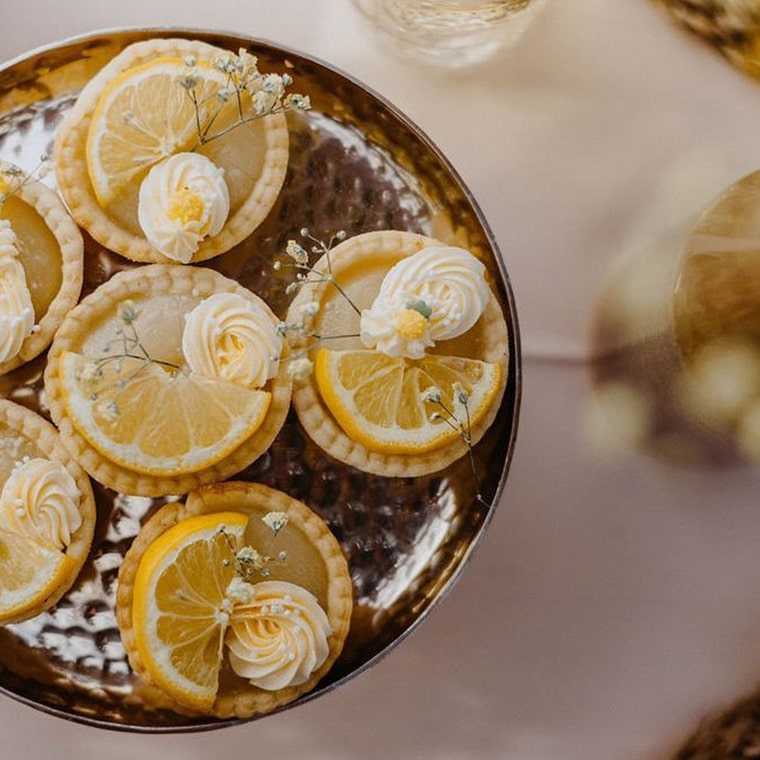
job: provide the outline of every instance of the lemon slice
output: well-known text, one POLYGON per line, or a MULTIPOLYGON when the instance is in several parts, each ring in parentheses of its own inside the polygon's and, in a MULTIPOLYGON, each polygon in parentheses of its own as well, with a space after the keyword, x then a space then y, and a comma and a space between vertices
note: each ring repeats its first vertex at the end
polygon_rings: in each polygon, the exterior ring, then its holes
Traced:
POLYGON ((74 561, 64 553, 56 549, 44 546, 29 539, 7 531, 0 531, 0 622, 22 619, 46 607, 49 598, 58 595, 62 585, 69 584, 76 570, 74 561))
POLYGON ((177 152, 193 148, 198 136, 198 125, 205 126, 223 105, 215 96, 227 83, 227 76, 204 61, 198 61, 191 71, 197 83, 194 90, 198 105, 198 115, 188 92, 178 82, 189 72, 183 60, 175 57, 163 57, 125 70, 105 87, 94 111, 87 136, 86 151, 87 170, 97 199, 101 206, 106 206, 136 177, 146 172, 152 165, 177 152))
POLYGON ((235 575, 234 559, 248 520, 243 513, 220 512, 189 518, 177 523, 149 545, 139 564, 134 584, 132 618, 136 648, 151 680, 179 703, 188 707, 209 711, 217 693, 224 635, 231 605, 226 601, 226 589, 235 575))
POLYGON ((176 475, 195 472, 216 464, 250 437, 263 421, 270 404, 271 394, 266 391, 248 389, 228 381, 180 372, 171 373, 157 364, 138 358, 126 357, 111 361, 96 361, 77 353, 65 352, 61 357, 59 371, 64 405, 74 427, 96 450, 112 461, 133 471, 151 475, 176 475))
POLYGON ((499 394, 501 383, 501 369, 500 364, 465 358, 431 355, 419 360, 396 358, 371 350, 334 351, 320 348, 315 357, 314 372, 319 391, 328 408, 345 432, 353 439, 373 451, 384 453, 411 454, 426 452, 444 445, 464 432, 466 434, 476 426, 499 394), (458 383, 468 396, 466 408, 455 397, 455 388, 458 383), (440 401, 425 400, 425 394, 435 389, 440 393, 440 401))

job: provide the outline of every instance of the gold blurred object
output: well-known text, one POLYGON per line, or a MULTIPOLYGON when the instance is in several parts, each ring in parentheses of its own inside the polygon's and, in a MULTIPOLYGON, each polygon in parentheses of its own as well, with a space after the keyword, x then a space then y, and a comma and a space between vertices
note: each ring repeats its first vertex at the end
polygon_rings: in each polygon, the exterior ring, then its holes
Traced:
POLYGON ((716 48, 735 65, 760 79, 760 3, 756 0, 655 0, 675 21, 716 48))
POLYGON ((642 448, 664 458, 725 464, 737 460, 760 463, 760 170, 724 189, 697 219, 653 240, 634 256, 628 257, 605 285, 598 304, 592 337, 595 360, 595 391, 590 418, 593 437, 609 451, 610 445, 595 422, 603 411, 602 420, 614 419, 614 431, 622 442, 642 448))

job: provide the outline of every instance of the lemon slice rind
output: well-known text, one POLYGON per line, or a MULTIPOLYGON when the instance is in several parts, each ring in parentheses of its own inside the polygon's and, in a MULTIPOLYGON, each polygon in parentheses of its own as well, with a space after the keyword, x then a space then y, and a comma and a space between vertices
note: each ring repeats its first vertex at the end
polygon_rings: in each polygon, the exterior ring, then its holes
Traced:
MULTIPOLYGON (((207 711, 212 707, 218 687, 218 672, 221 665, 221 644, 224 627, 217 613, 221 611, 227 582, 222 578, 235 573, 229 565, 194 566, 195 573, 175 571, 183 565, 183 552, 192 553, 196 563, 212 562, 219 556, 219 543, 223 549, 228 545, 226 560, 234 557, 235 548, 242 538, 248 519, 244 514, 226 512, 191 517, 175 524, 150 544, 142 557, 135 576, 132 604, 132 620, 135 646, 149 679, 180 704, 192 709, 207 711), (207 623, 206 633, 210 639, 219 638, 219 658, 214 669, 203 668, 203 678, 189 678, 190 670, 183 672, 176 665, 176 650, 185 646, 186 642, 166 640, 166 632, 172 629, 166 623, 170 617, 179 617, 193 615, 195 624, 207 623), (188 585, 184 588, 158 588, 168 572, 188 585), (200 589, 198 581, 210 581, 212 589, 200 589), (178 601, 179 611, 172 612, 173 593, 178 601), (211 598, 216 590, 218 598, 211 598)), ((199 665, 196 659, 189 665, 199 665)))
MULTIPOLYGON (((80 354, 66 352, 60 359, 59 370, 66 412, 74 427, 92 447, 117 464, 145 475, 184 475, 208 468, 219 462, 238 447, 260 427, 269 408, 271 394, 266 391, 247 389, 230 382, 196 376, 179 375, 172 377, 155 364, 147 364, 139 359, 123 359, 120 373, 106 374, 103 382, 106 387, 103 392, 90 391, 81 380, 82 368, 93 362, 80 354), (165 437, 170 431, 164 427, 168 424, 178 432, 202 423, 203 415, 196 417, 183 408, 183 418, 172 423, 165 416, 167 411, 159 401, 172 393, 171 385, 181 395, 183 388, 190 390, 191 383, 195 392, 208 391, 208 402, 216 412, 220 410, 219 396, 229 403, 234 396, 239 414, 228 413, 230 423, 225 436, 206 445, 196 445, 190 440, 186 451, 168 456, 161 456, 146 449, 155 445, 156 430, 160 430, 165 437), (155 405, 130 410, 132 414, 144 414, 136 433, 145 444, 141 446, 136 442, 118 442, 114 437, 123 423, 117 418, 111 421, 97 413, 97 404, 112 401, 117 405, 124 389, 118 388, 121 376, 128 383, 141 383, 149 387, 137 397, 149 404, 152 400, 155 405), (158 388, 151 393, 151 386, 158 388)), ((180 403, 173 403, 170 408, 176 410, 180 403)))

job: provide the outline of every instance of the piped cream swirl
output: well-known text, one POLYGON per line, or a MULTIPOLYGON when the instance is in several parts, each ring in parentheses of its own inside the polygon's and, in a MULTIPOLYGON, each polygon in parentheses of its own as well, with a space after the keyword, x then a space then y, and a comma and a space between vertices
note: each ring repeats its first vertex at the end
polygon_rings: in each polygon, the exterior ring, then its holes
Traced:
POLYGON ((187 314, 182 339, 182 347, 186 362, 192 371, 204 376, 223 379, 251 388, 260 388, 278 372, 280 354, 282 350, 282 339, 277 332, 277 326, 270 314, 255 302, 234 293, 217 293, 204 299, 187 314))
POLYGON ((153 166, 140 185, 138 208, 138 221, 148 241, 158 250, 168 257, 182 263, 189 263, 204 238, 218 234, 224 226, 230 209, 229 191, 222 170, 209 159, 201 154, 184 152, 176 154, 153 166))
POLYGON ((82 517, 79 509, 81 494, 73 478, 61 463, 39 458, 25 460, 16 467, 4 485, 0 497, 0 528, 62 551, 70 545, 73 535, 82 524, 82 517))
POLYGON ((485 278, 485 266, 465 249, 446 246, 430 246, 409 257, 402 259, 389 270, 371 307, 362 311, 360 325, 361 339, 364 345, 394 357, 422 358, 427 348, 433 346, 437 341, 455 338, 465 333, 478 321, 490 298, 490 291, 485 278))
POLYGON ((252 599, 234 606, 226 636, 231 668, 240 676, 249 680, 253 685, 266 690, 275 690, 304 683, 325 661, 329 653, 328 638, 331 632, 328 618, 315 597, 304 588, 284 581, 265 581, 252 585, 252 599))
POLYGON ((25 340, 33 330, 35 318, 30 292, 26 280, 24 268, 18 258, 19 251, 17 237, 9 221, 2 218, 0 222, 0 363, 11 359, 18 355, 25 340))

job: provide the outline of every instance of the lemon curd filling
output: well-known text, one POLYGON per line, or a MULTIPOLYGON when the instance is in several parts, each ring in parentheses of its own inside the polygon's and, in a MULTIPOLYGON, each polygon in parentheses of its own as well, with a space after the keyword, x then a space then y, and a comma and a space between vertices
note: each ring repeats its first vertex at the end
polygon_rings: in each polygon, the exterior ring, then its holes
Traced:
POLYGON ((175 221, 184 226, 192 222, 198 222, 202 221, 205 211, 205 205, 199 193, 192 188, 185 186, 175 192, 167 208, 167 216, 171 221, 175 221))
POLYGON ((419 339, 424 336, 428 328, 428 322, 424 315, 417 310, 412 308, 406 308, 402 311, 397 313, 393 320, 397 331, 404 337, 410 339, 419 339))

